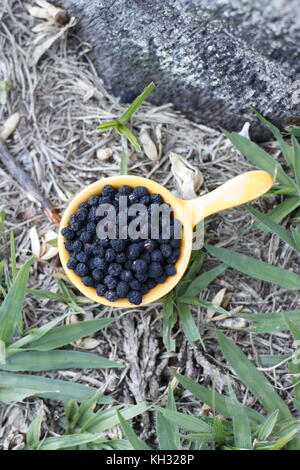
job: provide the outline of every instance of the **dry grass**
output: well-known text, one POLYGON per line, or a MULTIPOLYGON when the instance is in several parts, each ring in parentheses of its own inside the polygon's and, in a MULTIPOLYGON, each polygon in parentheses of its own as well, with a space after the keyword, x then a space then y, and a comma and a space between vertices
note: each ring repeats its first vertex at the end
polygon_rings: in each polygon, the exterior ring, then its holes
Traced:
MULTIPOLYGON (((29 30, 36 22, 25 12, 22 1, 4 0, 0 30, 0 81, 7 80, 11 82, 6 105, 0 105, 0 121, 17 110, 22 115, 21 123, 7 144, 14 157, 27 171, 56 208, 63 210, 72 196, 82 187, 98 179, 118 173, 121 148, 119 137, 112 133, 99 134, 95 129, 98 122, 117 116, 124 108, 104 87, 87 54, 82 54, 84 47, 72 33, 59 39, 34 67, 29 66, 35 35, 29 30), (113 150, 112 158, 104 162, 97 160, 96 150, 107 146, 113 150), (85 101, 86 92, 94 88, 94 96, 85 101)), ((154 402, 163 398, 170 378, 168 370, 169 365, 208 386, 215 375, 219 392, 225 385, 224 374, 232 372, 225 368, 214 335, 214 324, 206 322, 206 310, 194 307, 195 317, 206 345, 206 354, 199 345, 192 349, 178 330, 176 354, 167 355, 162 345, 160 311, 162 306, 158 303, 142 309, 137 308, 126 312, 95 305, 86 307, 86 316, 93 319, 102 316, 122 316, 117 325, 98 335, 102 342, 97 350, 111 359, 126 362, 125 371, 69 370, 46 375, 97 386, 106 385, 106 391, 120 402, 133 403, 143 400, 154 402)), ((162 158, 156 165, 141 154, 131 153, 130 172, 152 178, 172 190, 175 186, 170 170, 168 151, 176 152, 186 157, 203 172, 205 180, 203 191, 211 190, 227 179, 251 168, 220 132, 191 122, 175 112, 170 105, 160 107, 144 104, 134 117, 133 126, 136 133, 146 124, 153 136, 158 125, 161 129, 163 152, 162 158)), ((237 236, 250 222, 250 216, 242 209, 237 209, 211 217, 207 222, 206 239, 225 247, 236 242, 239 250, 283 266, 296 266, 297 259, 292 258, 289 248, 279 249, 277 239, 252 231, 237 241, 237 236)), ((272 311, 297 307, 299 302, 288 292, 229 270, 205 292, 205 298, 210 299, 224 286, 231 295, 228 310, 241 306, 252 312, 272 311)), ((20 265, 30 253, 29 228, 35 225, 40 236, 53 227, 0 167, 1 205, 6 211, 6 243, 9 230, 14 230, 20 255, 20 265)), ((27 426, 40 406, 44 407, 45 427, 51 435, 55 432, 57 419, 61 411, 61 405, 48 401, 44 405, 36 398, 23 403, 0 408, 0 448, 12 448, 21 443, 27 426)), ((239 346, 255 360, 258 354, 281 354, 290 351, 289 335, 282 333, 254 336, 237 330, 227 330, 239 346)), ((28 296, 24 313, 26 328, 42 324, 66 309, 64 305, 46 301, 40 301, 28 296)), ((59 268, 58 259, 47 263, 35 263, 30 276, 31 287, 56 290, 56 283, 52 276, 59 268)), ((288 401, 290 382, 285 367, 266 372, 269 378, 288 401)), ((152 416, 146 416, 137 426, 141 437, 151 439, 153 432, 152 416)), ((177 399, 186 412, 202 410, 188 392, 177 399)), ((234 385, 239 396, 250 406, 257 406, 252 397, 237 380, 234 385)), ((264 211, 275 201, 269 199, 257 203, 264 211)), ((222 321, 216 325, 222 328, 222 321)))

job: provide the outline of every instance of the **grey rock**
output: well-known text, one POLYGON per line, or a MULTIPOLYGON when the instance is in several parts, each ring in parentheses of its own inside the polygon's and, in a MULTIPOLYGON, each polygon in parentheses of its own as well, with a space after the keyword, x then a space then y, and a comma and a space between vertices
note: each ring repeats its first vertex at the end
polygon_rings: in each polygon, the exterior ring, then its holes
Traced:
POLYGON ((157 87, 148 100, 156 104, 172 102, 176 108, 190 118, 213 127, 223 127, 230 130, 240 130, 245 121, 251 121, 252 137, 262 141, 267 135, 253 115, 250 107, 255 107, 281 127, 292 124, 300 124, 300 15, 299 0, 217 0, 62 0, 57 3, 69 9, 69 13, 78 17, 77 32, 80 38, 93 46, 92 59, 105 83, 116 96, 131 89, 137 95, 152 79, 157 87))

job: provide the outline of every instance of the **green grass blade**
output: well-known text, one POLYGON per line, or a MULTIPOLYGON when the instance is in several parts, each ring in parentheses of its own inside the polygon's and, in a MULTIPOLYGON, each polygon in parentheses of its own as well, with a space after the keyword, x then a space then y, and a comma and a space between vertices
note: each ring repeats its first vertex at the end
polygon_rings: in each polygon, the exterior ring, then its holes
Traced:
MULTIPOLYGON (((300 206, 300 198, 297 196, 292 196, 294 197, 289 197, 284 199, 284 201, 279 204, 268 212, 267 215, 270 218, 275 222, 280 223, 283 219, 297 208, 300 206)), ((256 224, 257 227, 260 224, 256 224)))
POLYGON ((127 175, 128 173, 128 159, 126 151, 123 150, 120 155, 120 175, 127 175))
POLYGON ((175 351, 175 341, 172 337, 172 330, 176 323, 177 319, 177 314, 174 312, 173 293, 171 292, 165 296, 163 300, 163 307, 161 315, 163 319, 163 342, 165 347, 168 352, 175 351))
POLYGON ((15 245, 14 234, 12 230, 10 233, 10 255, 12 271, 12 279, 15 279, 17 273, 16 256, 16 250, 15 245))
POLYGON ((300 252, 300 233, 296 228, 292 227, 290 228, 293 240, 297 251, 300 252))
POLYGON ((87 368, 91 369, 114 368, 122 368, 123 365, 109 360, 96 354, 75 351, 63 350, 55 350, 51 351, 38 351, 20 352, 12 356, 7 358, 5 364, 0 364, 0 370, 13 371, 42 371, 58 369, 59 370, 71 368, 74 369, 82 369, 87 368))
POLYGON ((276 176, 276 180, 280 182, 284 185, 293 188, 296 192, 296 185, 292 179, 285 173, 281 165, 269 154, 259 146, 250 140, 242 136, 238 133, 233 132, 231 133, 226 131, 222 129, 224 133, 231 142, 248 160, 259 168, 268 172, 274 177, 276 176))
POLYGON ((265 127, 267 127, 273 135, 277 141, 279 145, 279 147, 285 159, 291 170, 293 170, 294 165, 293 152, 292 148, 285 142, 278 128, 261 115, 258 111, 254 110, 255 114, 265 127))
POLYGON ((182 328, 189 342, 192 343, 199 340, 201 341, 201 337, 199 331, 199 330, 193 318, 192 312, 191 311, 188 305, 183 303, 179 303, 177 307, 177 310, 182 328))
POLYGON ((191 298, 197 296, 203 290, 208 287, 211 282, 212 282, 221 274, 227 269, 227 266, 223 264, 220 265, 200 275, 192 281, 188 287, 185 292, 184 297, 188 297, 191 298))
POLYGON ((300 137, 300 127, 288 127, 290 128, 286 128, 287 132, 288 132, 293 135, 297 137, 300 137))
POLYGON ((83 433, 81 434, 65 435, 57 437, 53 437, 44 439, 39 445, 37 450, 42 450, 46 451, 55 450, 66 449, 77 446, 96 441, 101 440, 101 436, 98 436, 94 434, 88 433, 83 433))
POLYGON ((231 365, 238 377, 256 397, 264 407, 268 413, 272 413, 276 409, 278 409, 281 419, 289 419, 291 416, 289 409, 285 403, 274 390, 266 378, 242 352, 242 351, 223 334, 218 329, 216 332, 218 341, 224 356, 231 365))
POLYGON ((4 210, 0 210, 0 238, 2 237, 4 225, 5 213, 5 211, 4 210))
POLYGON ((128 108, 121 116, 118 120, 120 122, 124 124, 128 121, 141 104, 149 95, 155 87, 154 83, 152 81, 143 91, 138 97, 134 99, 134 100, 128 108))
POLYGON ((248 206, 248 208, 246 205, 246 210, 254 216, 262 225, 267 231, 270 231, 278 236, 282 241, 286 243, 294 249, 297 250, 297 247, 292 236, 291 236, 287 230, 286 230, 280 225, 275 222, 268 216, 263 214, 259 211, 253 208, 248 206))
POLYGON ((29 259, 23 266, 18 273, 3 302, 0 308, 0 338, 8 345, 11 341, 15 331, 21 318, 23 305, 29 273, 30 266, 33 260, 29 259))
POLYGON ((111 128, 117 128, 118 124, 119 123, 115 120, 111 120, 113 121, 109 121, 102 123, 96 127, 96 129, 102 131, 107 130, 111 128))
POLYGON ((119 424, 119 420, 117 414, 117 410, 121 411, 124 419, 129 420, 133 418, 138 415, 142 414, 147 411, 148 407, 145 403, 140 403, 136 405, 125 406, 127 407, 124 409, 120 409, 120 406, 107 409, 98 413, 87 423, 86 423, 82 429, 82 431, 88 431, 94 433, 103 432, 119 424))
POLYGON ((118 123, 118 127, 117 128, 120 133, 124 135, 138 152, 141 152, 142 150, 137 140, 137 139, 131 130, 127 127, 122 124, 118 123))
POLYGON ((151 450, 151 448, 144 442, 139 438, 131 427, 123 417, 121 413, 117 410, 117 415, 121 426, 124 433, 126 437, 131 444, 134 449, 137 450, 151 450))
POLYGON ((263 368, 264 367, 267 368, 276 366, 285 361, 291 357, 291 354, 279 355, 268 355, 260 354, 259 357, 259 362, 263 368))
MULTIPOLYGON (((261 314, 257 313, 253 314, 239 314, 238 316, 245 319, 251 323, 249 331, 257 333, 270 333, 276 331, 284 331, 289 330, 285 320, 282 315, 282 312, 272 312, 270 313, 265 313, 261 314)), ((295 323, 300 328, 300 310, 296 310, 294 311, 286 311, 285 316, 295 323)))
POLYGON ((288 289, 300 289, 300 276, 288 270, 273 266, 238 252, 227 249, 209 245, 205 245, 209 253, 222 261, 229 266, 247 275, 264 281, 273 283, 288 289))
MULTIPOLYGON (((225 417, 230 418, 231 416, 228 411, 226 399, 227 397, 222 395, 215 391, 210 390, 205 387, 186 377, 176 372, 171 370, 171 372, 177 379, 181 385, 192 393, 196 398, 209 406, 214 409, 216 413, 223 415, 225 417)), ((243 405, 244 410, 250 420, 254 423, 260 424, 264 422, 263 416, 253 409, 247 407, 243 405)))
POLYGON ((42 419, 41 416, 36 416, 36 417, 32 422, 29 427, 26 437, 26 448, 32 450, 36 449, 38 445, 40 440, 41 430, 42 419))
POLYGON ((206 255, 202 250, 199 250, 195 252, 192 252, 192 258, 191 263, 186 275, 184 276, 177 286, 175 290, 176 294, 176 296, 180 297, 184 294, 186 290, 199 272, 204 262, 206 255))
POLYGON ((39 339, 35 341, 30 341, 26 346, 26 350, 30 350, 47 351, 69 344, 83 337, 88 336, 115 322, 118 319, 112 318, 102 318, 104 319, 93 320, 89 320, 63 326, 56 327, 49 331, 39 339))
POLYGON ((275 410, 274 412, 270 414, 263 424, 260 426, 258 434, 258 440, 261 441, 266 441, 273 431, 275 426, 278 419, 278 414, 279 414, 278 410, 275 410))
POLYGON ((232 420, 234 436, 234 442, 235 446, 244 449, 252 449, 252 441, 250 424, 248 418, 247 414, 245 412, 243 405, 239 403, 236 399, 231 398, 227 397, 227 408, 232 420))
POLYGON ((37 328, 29 332, 29 333, 10 345, 8 349, 8 351, 13 351, 21 348, 25 349, 27 349, 23 347, 30 342, 32 341, 36 341, 43 337, 46 333, 53 329, 57 324, 63 321, 66 317, 70 315, 71 314, 67 313, 56 318, 39 328, 37 328))
MULTIPOLYGON (((65 401, 72 399, 81 402, 94 396, 98 389, 92 387, 70 382, 31 375, 13 373, 0 371, 0 401, 5 401, 3 399, 4 393, 8 401, 22 400, 23 398, 35 395, 44 398, 65 401), (22 398, 16 398, 17 395, 24 397, 22 398)), ((111 397, 102 397, 99 401, 99 403, 111 403, 111 397)))
POLYGON ((300 192, 300 146, 297 140, 293 134, 292 137, 293 150, 294 162, 294 166, 295 176, 298 188, 298 192, 300 192))
POLYGON ((188 415, 175 411, 156 406, 155 408, 164 415, 166 419, 170 421, 177 426, 185 430, 196 433, 202 433, 212 435, 213 433, 211 425, 207 423, 201 418, 188 415))
POLYGON ((292 381, 294 385, 294 390, 293 388, 294 396, 294 403, 299 413, 300 413, 300 385, 299 381, 300 373, 300 327, 290 319, 287 315, 283 313, 284 319, 289 329, 292 334, 294 341, 294 346, 296 350, 292 360, 289 364, 289 370, 292 375, 292 381))
MULTIPOLYGON (((180 439, 178 434, 179 432, 178 426, 166 419, 160 411, 157 411, 156 424, 156 428, 159 445, 159 450, 180 450, 180 439)), ((177 411, 172 390, 170 386, 168 388, 168 396, 167 409, 173 411, 177 411)))

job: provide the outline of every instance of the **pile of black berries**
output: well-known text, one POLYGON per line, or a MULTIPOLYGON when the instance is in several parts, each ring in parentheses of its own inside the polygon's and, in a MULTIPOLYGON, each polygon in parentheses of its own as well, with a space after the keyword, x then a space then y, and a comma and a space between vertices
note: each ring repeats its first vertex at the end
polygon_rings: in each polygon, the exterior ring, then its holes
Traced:
MULTIPOLYGON (((100 194, 93 195, 87 201, 80 203, 76 211, 70 218, 67 226, 61 232, 65 239, 65 247, 70 253, 70 257, 66 266, 80 276, 84 285, 94 287, 99 296, 103 296, 112 303, 119 298, 127 298, 133 305, 139 305, 142 301, 142 296, 159 283, 164 283, 168 276, 172 276, 176 274, 175 264, 180 254, 180 240, 175 228, 178 223, 171 211, 170 232, 166 239, 162 228, 163 222, 159 220, 159 233, 156 239, 151 238, 150 223, 147 238, 140 236, 133 238, 129 236, 125 239, 118 238, 120 232, 119 219, 117 218, 116 238, 112 239, 109 235, 99 238, 96 232, 97 225, 107 214, 99 216, 96 209, 102 204, 109 204, 114 206, 118 218, 119 214, 119 196, 125 196, 129 208, 133 204, 143 204, 147 209, 146 215, 150 221, 151 213, 154 205, 166 204, 160 194, 149 193, 147 188, 140 186, 134 188, 124 185, 117 189, 110 185, 106 185, 100 194)), ((126 214, 127 224, 135 218, 126 214)))

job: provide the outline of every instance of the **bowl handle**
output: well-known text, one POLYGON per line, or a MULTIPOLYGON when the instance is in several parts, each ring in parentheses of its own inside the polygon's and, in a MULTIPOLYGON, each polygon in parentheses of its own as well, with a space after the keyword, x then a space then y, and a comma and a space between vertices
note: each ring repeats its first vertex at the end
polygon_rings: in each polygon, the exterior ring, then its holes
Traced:
POLYGON ((257 170, 241 174, 226 182, 211 192, 195 199, 182 201, 184 202, 184 208, 191 216, 193 226, 206 217, 217 212, 225 210, 248 202, 257 198, 267 192, 272 187, 273 181, 272 175, 265 171, 257 170))

